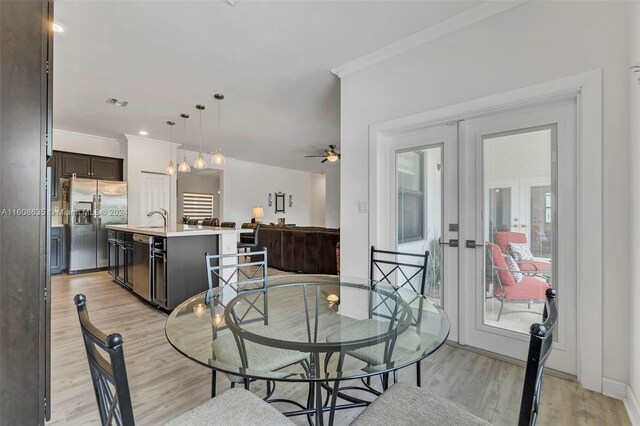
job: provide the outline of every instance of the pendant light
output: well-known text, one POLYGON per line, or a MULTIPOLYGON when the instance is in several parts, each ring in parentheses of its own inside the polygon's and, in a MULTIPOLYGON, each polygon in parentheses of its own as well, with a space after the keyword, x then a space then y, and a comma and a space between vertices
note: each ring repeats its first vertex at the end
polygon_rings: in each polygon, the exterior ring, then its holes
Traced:
MULTIPOLYGON (((220 146, 218 147, 215 153, 212 158, 212 164, 217 165, 224 165, 226 162, 225 158, 222 154, 220 146)), ((224 95, 220 94, 215 94, 214 97, 218 102, 218 138, 221 139, 220 130, 221 101, 224 99, 224 95)))
POLYGON ((207 167, 207 163, 204 159, 202 155, 202 112, 205 108, 205 106, 203 105, 196 105, 196 109, 200 110, 199 111, 200 117, 200 132, 199 136, 200 142, 200 149, 198 157, 194 163, 194 168, 199 169, 206 169, 207 167))
MULTIPOLYGON (((181 163, 180 163, 178 167, 178 171, 184 173, 189 173, 191 170, 190 166, 186 160, 186 155, 183 149, 183 159, 181 163)), ((186 121, 189 117, 189 115, 184 113, 180 115, 183 119, 184 123, 183 128, 183 144, 186 143, 186 121)))
MULTIPOLYGON (((174 175, 176 172, 176 168, 173 162, 171 157, 173 145, 171 145, 170 150, 170 161, 166 170, 167 175, 174 175)), ((170 126, 170 142, 173 143, 173 127, 176 123, 173 121, 167 121, 166 124, 170 126)))

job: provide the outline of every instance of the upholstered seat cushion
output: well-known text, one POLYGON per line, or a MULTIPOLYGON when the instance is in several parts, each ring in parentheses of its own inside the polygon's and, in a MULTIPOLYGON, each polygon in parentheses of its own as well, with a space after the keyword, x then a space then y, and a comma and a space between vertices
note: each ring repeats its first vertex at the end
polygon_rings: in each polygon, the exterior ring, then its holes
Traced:
MULTIPOLYGON (((374 318, 357 321, 328 336, 326 340, 330 343, 341 341, 357 340, 371 336, 381 335, 387 331, 389 323, 374 318)), ((426 341, 412 329, 408 329, 399 336, 393 349, 393 360, 400 363, 403 358, 410 359, 418 350, 424 350, 426 341)), ((384 363, 385 342, 352 350, 346 353, 365 362, 373 366, 377 366, 384 363)))
POLYGON ((194 425, 205 426, 271 426, 290 425, 294 424, 276 409, 249 391, 238 389, 231 389, 166 423, 167 426, 190 426, 194 425))
MULTIPOLYGON (((286 350, 259 344, 246 339, 244 341, 247 354, 248 366, 247 371, 254 370, 258 372, 268 371, 273 372, 302 361, 308 358, 309 354, 291 350, 286 350)), ((212 346, 216 361, 239 369, 242 365, 239 348, 232 333, 228 330, 223 332, 213 341, 212 346)), ((255 324, 245 328, 248 330, 253 330, 264 336, 275 336, 276 332, 273 328, 267 325, 255 324)), ((243 381, 242 377, 228 375, 229 379, 234 382, 239 383, 243 381)), ((277 336, 281 339, 286 339, 281 330, 277 336)), ((283 373, 277 377, 286 377, 288 373, 283 373)))
MULTIPOLYGON (((507 300, 540 300, 546 298, 545 293, 550 286, 547 282, 535 277, 529 276, 525 276, 520 283, 514 286, 504 286, 504 298, 507 300)), ((494 292, 498 291, 494 286, 494 292)))
POLYGON ((424 389, 404 383, 399 383, 392 386, 380 396, 359 415, 352 424, 352 426, 401 426, 410 425, 433 426, 454 426, 489 425, 487 421, 475 416, 456 404, 433 394, 424 389))

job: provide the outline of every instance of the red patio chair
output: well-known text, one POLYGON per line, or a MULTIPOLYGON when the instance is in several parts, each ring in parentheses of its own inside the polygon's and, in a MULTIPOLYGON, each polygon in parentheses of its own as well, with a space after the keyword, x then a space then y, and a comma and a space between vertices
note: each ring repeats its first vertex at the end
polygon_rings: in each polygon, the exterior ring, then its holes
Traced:
MULTIPOLYGON (((495 244, 499 247, 502 252, 506 254, 510 253, 509 247, 509 243, 528 244, 527 238, 526 234, 518 232, 503 232, 495 232, 495 244)), ((551 262, 538 260, 528 260, 520 261, 515 259, 522 271, 551 271, 551 262)))
POLYGON ((492 289, 493 296, 500 301, 501 304, 497 319, 499 322, 503 310, 504 304, 509 302, 518 303, 528 303, 529 309, 532 303, 544 303, 546 299, 545 292, 550 287, 549 283, 536 277, 536 271, 520 271, 523 275, 522 280, 517 284, 514 277, 514 272, 509 269, 505 261, 503 251, 495 244, 490 242, 486 242, 487 270, 487 278, 486 285, 493 284, 492 289))

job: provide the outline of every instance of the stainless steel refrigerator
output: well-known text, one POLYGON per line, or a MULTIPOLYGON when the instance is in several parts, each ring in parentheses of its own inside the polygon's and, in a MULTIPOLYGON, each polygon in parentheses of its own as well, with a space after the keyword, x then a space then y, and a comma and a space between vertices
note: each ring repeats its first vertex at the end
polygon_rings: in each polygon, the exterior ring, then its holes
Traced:
POLYGON ((127 223, 127 182, 72 178, 69 187, 69 209, 70 213, 69 224, 70 231, 69 250, 69 264, 68 273, 74 273, 100 269, 108 267, 108 234, 106 225, 127 223))

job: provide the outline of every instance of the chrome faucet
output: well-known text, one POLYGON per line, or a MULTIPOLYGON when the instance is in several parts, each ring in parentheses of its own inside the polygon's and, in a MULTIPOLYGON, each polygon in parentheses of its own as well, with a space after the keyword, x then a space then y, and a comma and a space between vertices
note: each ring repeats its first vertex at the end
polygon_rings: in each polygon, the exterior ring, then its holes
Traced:
POLYGON ((168 213, 165 209, 161 208, 157 209, 159 210, 154 210, 147 213, 147 217, 150 217, 155 214, 159 214, 162 218, 163 220, 164 228, 168 227, 167 226, 167 219, 168 213))

